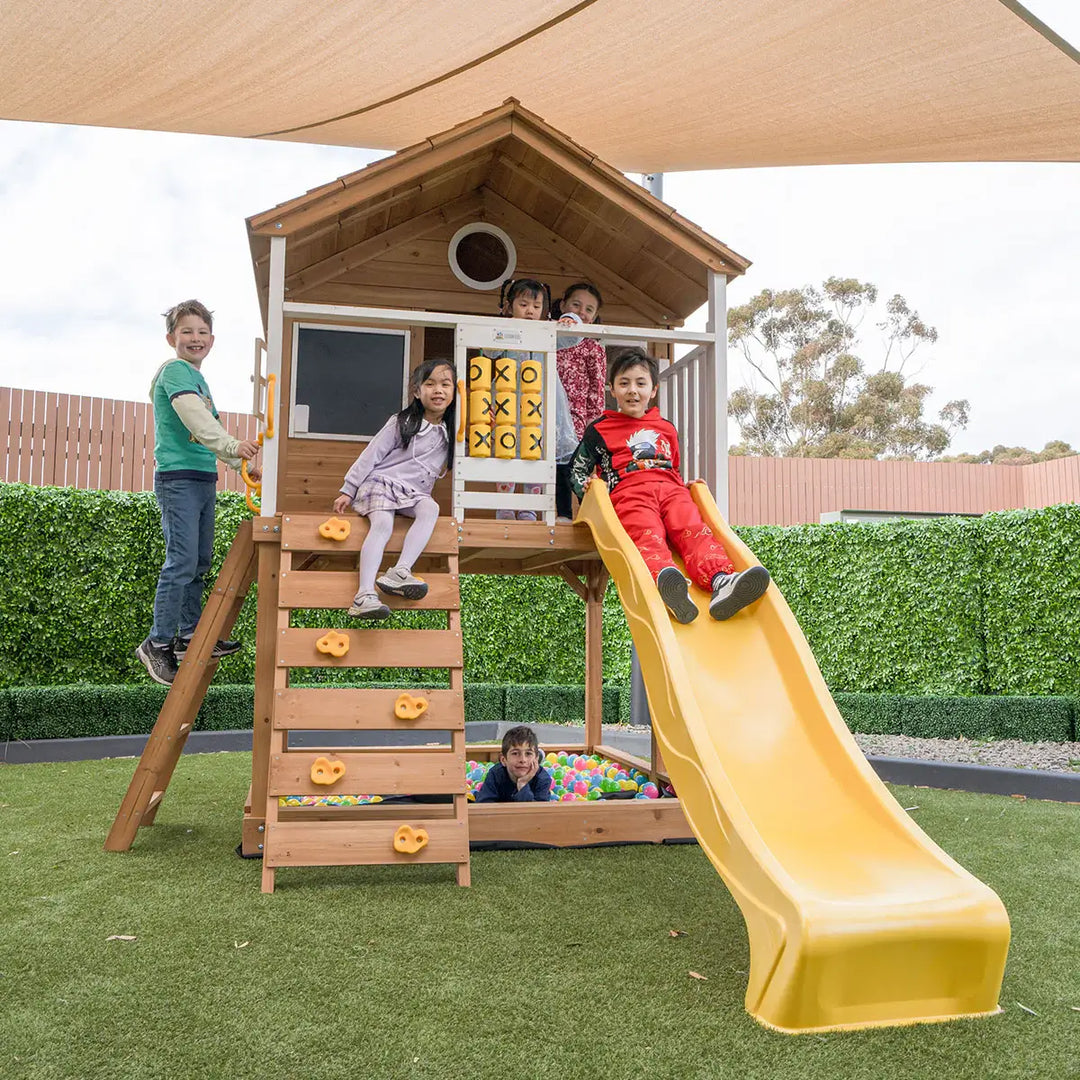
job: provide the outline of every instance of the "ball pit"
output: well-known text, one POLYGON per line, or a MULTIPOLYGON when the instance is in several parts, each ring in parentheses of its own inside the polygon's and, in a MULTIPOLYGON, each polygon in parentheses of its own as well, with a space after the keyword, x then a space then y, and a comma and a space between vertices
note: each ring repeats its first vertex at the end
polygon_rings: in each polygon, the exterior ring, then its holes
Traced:
MULTIPOLYGON (((550 751, 546 754, 543 765, 552 776, 550 801, 593 801, 606 797, 616 797, 646 799, 662 797, 660 790, 638 769, 628 768, 604 758, 550 751)), ((469 761, 467 766, 468 800, 474 802, 487 774, 493 763, 469 761)))

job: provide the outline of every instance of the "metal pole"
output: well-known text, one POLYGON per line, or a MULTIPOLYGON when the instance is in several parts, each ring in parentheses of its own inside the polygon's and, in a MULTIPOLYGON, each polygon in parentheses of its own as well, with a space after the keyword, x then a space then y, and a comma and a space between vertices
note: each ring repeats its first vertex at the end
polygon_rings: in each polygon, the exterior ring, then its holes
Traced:
POLYGON ((633 726, 651 726, 651 717, 643 678, 635 647, 631 647, 631 677, 630 682, 631 698, 630 719, 633 726))
MULTIPOLYGON (((637 726, 651 726, 651 718, 642 674, 636 651, 632 645, 631 652, 631 701, 630 716, 631 724, 637 726)), ((663 173, 653 173, 651 174, 642 174, 641 180, 644 187, 658 199, 663 199, 663 173)), ((671 409, 670 398, 675 395, 665 394, 665 407, 671 409)))

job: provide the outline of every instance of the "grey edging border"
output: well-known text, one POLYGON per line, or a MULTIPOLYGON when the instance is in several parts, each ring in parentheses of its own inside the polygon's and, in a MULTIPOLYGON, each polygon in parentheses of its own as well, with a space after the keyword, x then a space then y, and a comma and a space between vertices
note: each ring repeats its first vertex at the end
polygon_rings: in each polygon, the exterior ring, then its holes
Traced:
MULTIPOLYGON (((1080 774, 901 758, 868 756, 868 761, 882 780, 902 785, 1024 797, 1080 804, 1080 774)), ((15 741, 0 744, 0 764, 53 763, 140 756, 149 736, 145 735, 15 741)), ((251 730, 192 731, 183 753, 213 753, 242 751, 251 749, 251 730)), ((421 731, 403 733, 370 731, 362 733, 363 745, 398 744, 422 744, 433 741, 433 732, 421 731)), ((641 756, 649 756, 649 733, 604 732, 611 744, 641 756)), ((468 722, 465 727, 470 741, 495 741, 512 725, 506 722, 468 722)), ((582 729, 556 725, 532 724, 542 742, 572 741, 582 729)), ((294 733, 291 745, 319 745, 322 740, 319 732, 294 733)))

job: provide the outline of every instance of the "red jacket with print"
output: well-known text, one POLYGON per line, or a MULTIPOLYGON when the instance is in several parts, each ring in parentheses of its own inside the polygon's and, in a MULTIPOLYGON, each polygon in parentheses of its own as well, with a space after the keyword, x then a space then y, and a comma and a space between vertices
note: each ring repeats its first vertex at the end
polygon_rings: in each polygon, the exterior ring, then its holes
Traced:
POLYGON ((683 485, 679 470, 679 452, 678 435, 673 425, 661 416, 658 408, 652 406, 640 419, 612 410, 605 410, 601 417, 588 426, 571 463, 571 483, 578 497, 582 498, 586 480, 597 472, 612 491, 621 482, 639 482, 643 479, 683 485))

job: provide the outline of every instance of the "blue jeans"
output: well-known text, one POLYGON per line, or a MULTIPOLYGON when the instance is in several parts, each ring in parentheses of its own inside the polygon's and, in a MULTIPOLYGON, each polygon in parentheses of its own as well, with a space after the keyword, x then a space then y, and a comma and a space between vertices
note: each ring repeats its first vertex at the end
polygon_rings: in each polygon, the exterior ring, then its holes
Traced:
POLYGON ((165 478, 155 473, 154 490, 160 509, 166 552, 165 562, 160 573, 155 596, 151 640, 170 641, 177 635, 188 638, 193 632, 201 614, 205 575, 211 568, 215 521, 216 479, 165 478))

